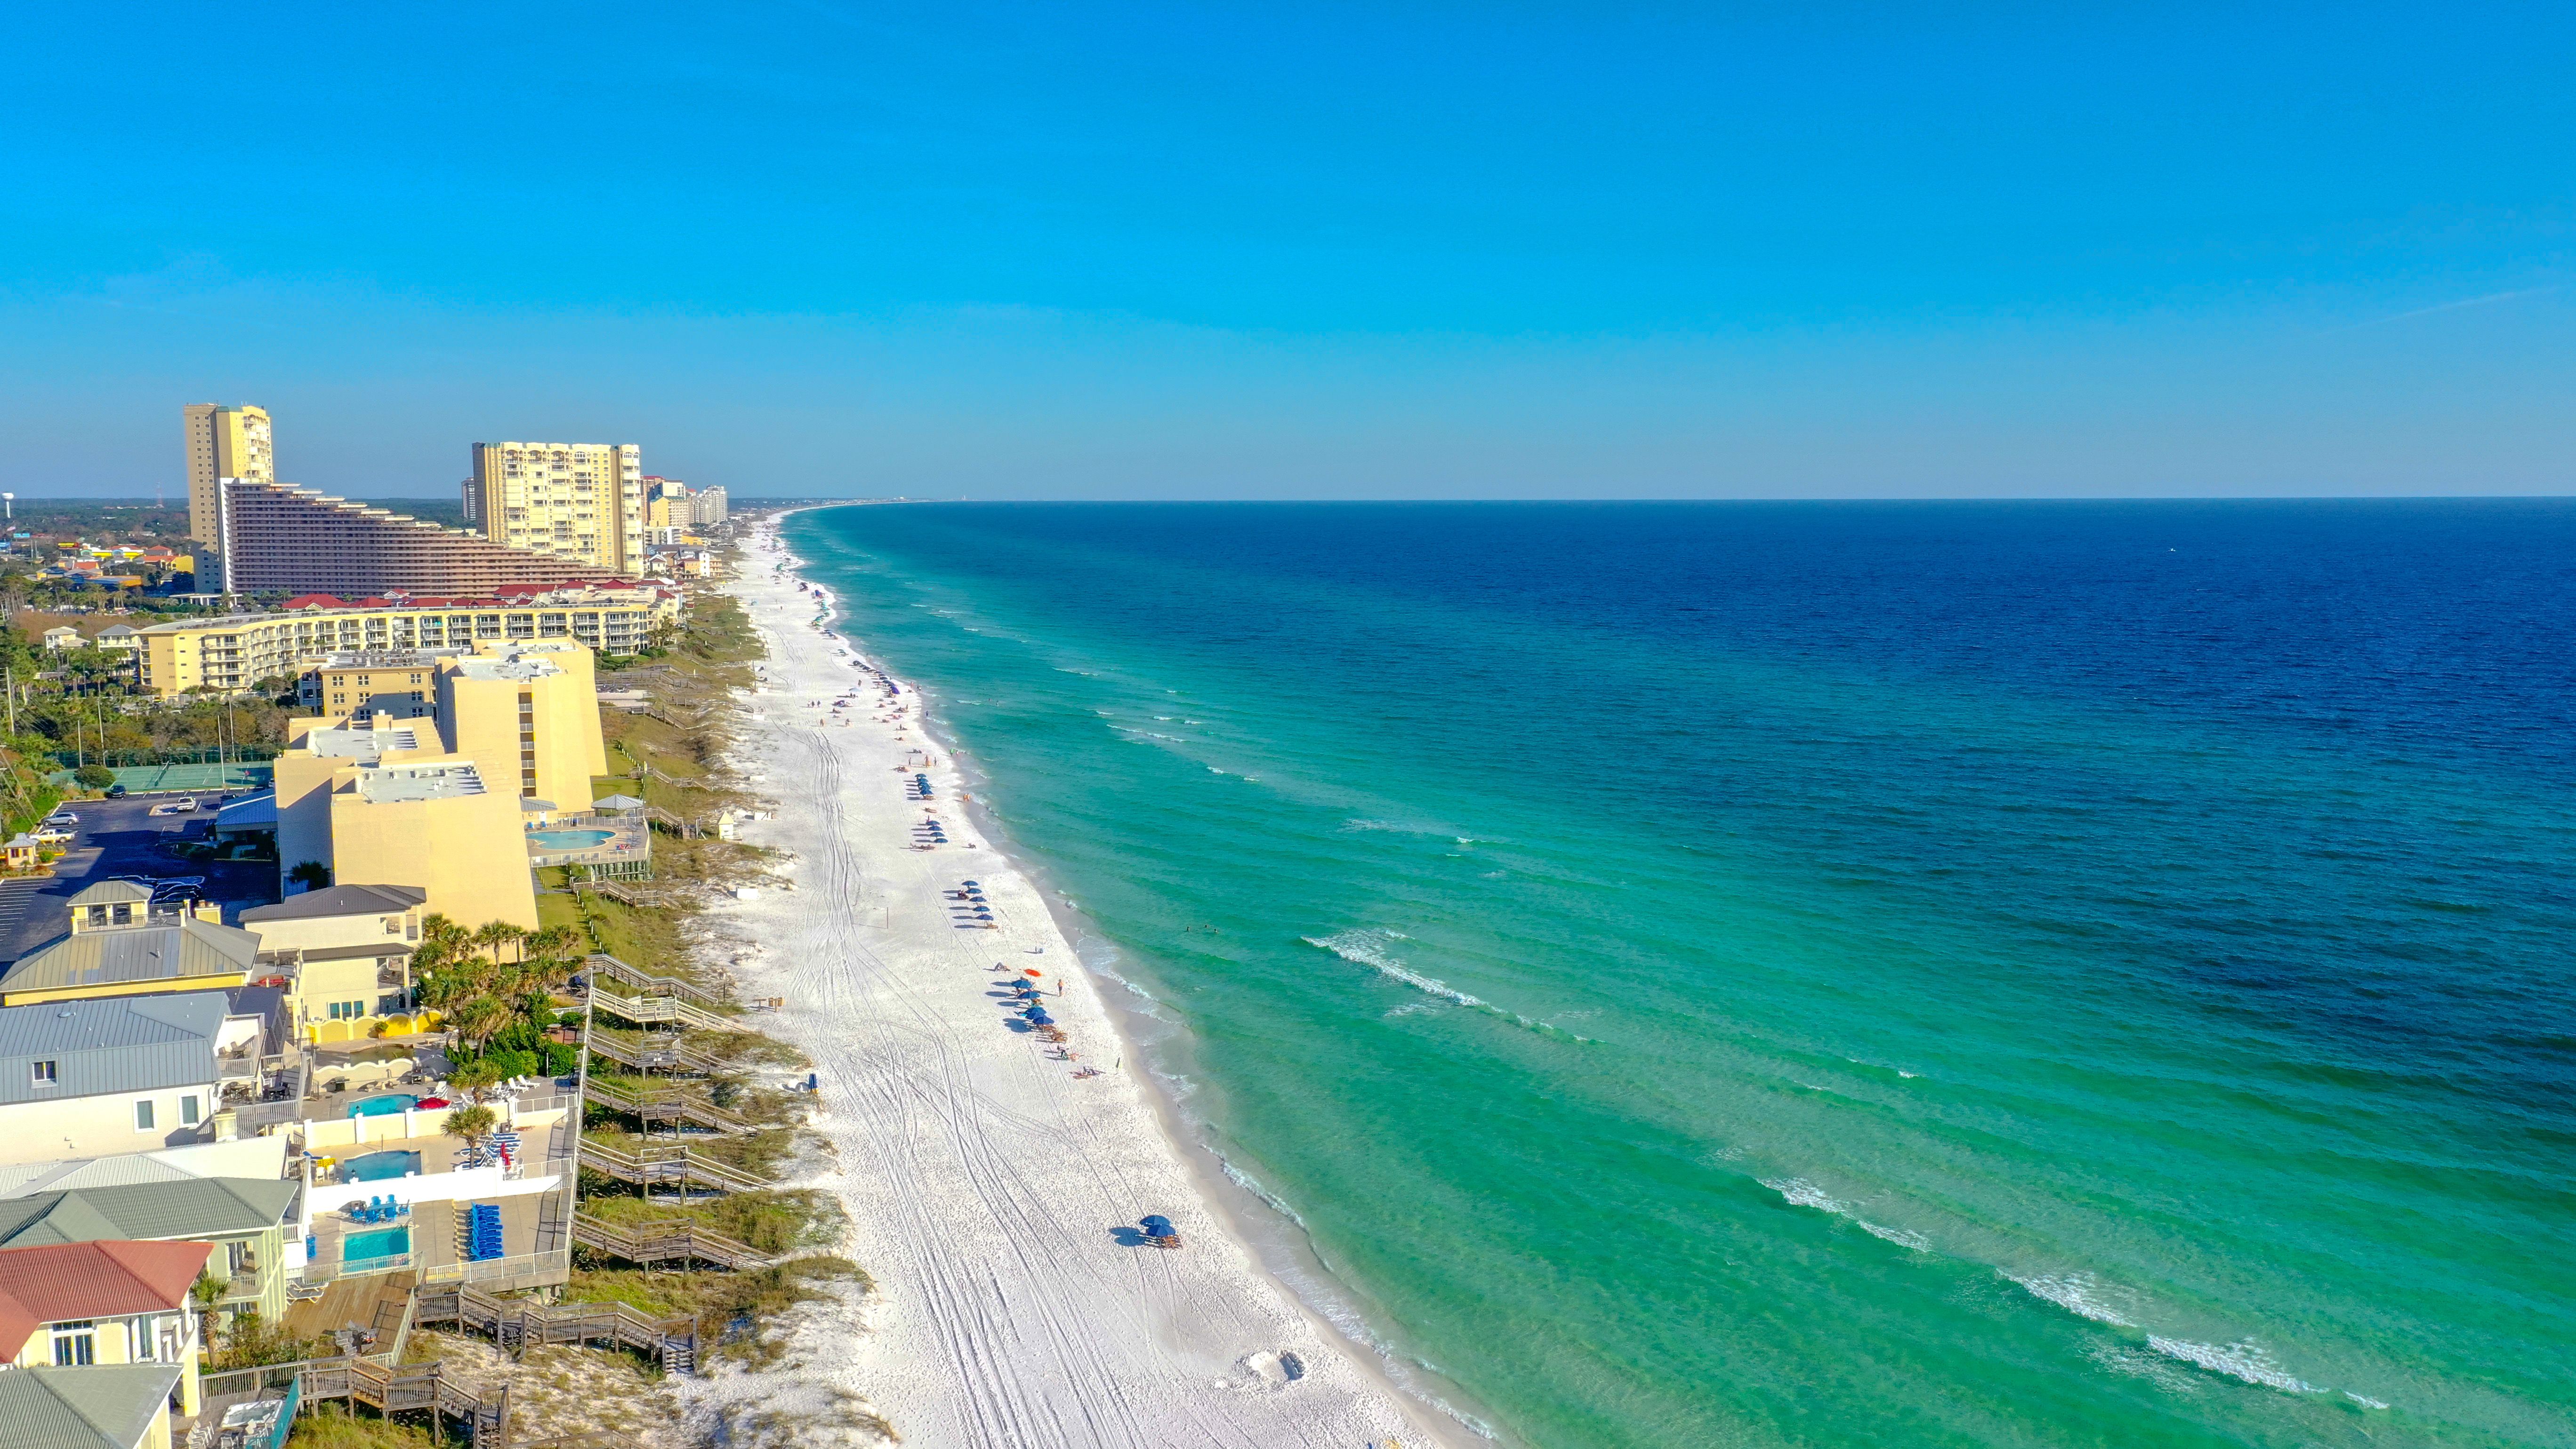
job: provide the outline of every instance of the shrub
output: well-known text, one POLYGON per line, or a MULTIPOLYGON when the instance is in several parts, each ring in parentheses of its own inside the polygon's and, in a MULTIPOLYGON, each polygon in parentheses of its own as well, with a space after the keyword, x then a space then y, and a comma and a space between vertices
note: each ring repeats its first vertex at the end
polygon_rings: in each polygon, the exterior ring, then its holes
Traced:
POLYGON ((85 788, 104 789, 116 784, 116 777, 113 771, 101 765, 90 764, 81 766, 73 773, 74 780, 85 788))

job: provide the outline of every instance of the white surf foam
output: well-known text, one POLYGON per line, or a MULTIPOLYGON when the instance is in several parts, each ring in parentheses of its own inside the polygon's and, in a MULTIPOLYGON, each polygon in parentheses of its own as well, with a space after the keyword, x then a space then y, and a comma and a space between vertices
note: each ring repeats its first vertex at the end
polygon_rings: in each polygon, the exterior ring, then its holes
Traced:
POLYGON ((1385 950, 1388 942, 1410 939, 1402 933, 1380 928, 1359 928, 1324 937, 1300 937, 1305 943, 1330 952, 1352 963, 1365 965, 1387 977, 1430 995, 1488 1014, 1531 1031, 1582 1044, 1591 1044, 1591 1040, 1544 1021, 1530 1018, 1448 985, 1443 981, 1413 970, 1385 950))
POLYGON ((1853 1204, 1834 1197, 1813 1181, 1802 1177, 1760 1179, 1761 1185, 1780 1194, 1789 1205, 1810 1208, 1850 1220, 1853 1224, 1874 1237, 1917 1252, 1931 1252, 1930 1241, 1918 1232, 1872 1222, 1857 1215, 1853 1204))
POLYGON ((2279 1366, 2261 1346, 2249 1340, 2221 1346, 2150 1335, 2148 1345, 2156 1351, 2211 1372, 2220 1373, 2253 1384, 2295 1393, 2319 1393, 2325 1391, 2298 1379, 2279 1366))
POLYGON ((2032 1295, 2091 1321, 2122 1327, 2134 1326, 2133 1322, 2106 1299, 2106 1290, 2091 1273, 2076 1272, 2067 1274, 2003 1275, 2032 1295))

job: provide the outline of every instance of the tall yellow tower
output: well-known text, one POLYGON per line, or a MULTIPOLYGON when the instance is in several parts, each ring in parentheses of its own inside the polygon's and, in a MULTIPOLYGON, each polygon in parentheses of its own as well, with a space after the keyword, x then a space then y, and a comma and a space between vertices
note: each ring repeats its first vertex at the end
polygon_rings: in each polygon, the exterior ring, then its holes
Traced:
POLYGON ((203 546, 201 557, 220 544, 216 480, 226 478, 276 482, 271 418, 262 407, 250 405, 227 409, 211 403, 185 406, 184 411, 189 484, 190 537, 203 546))
POLYGON ((505 545, 574 559, 598 569, 602 576, 639 576, 644 564, 645 502, 638 445, 501 442, 472 445, 473 476, 466 485, 466 516, 486 538, 505 545))

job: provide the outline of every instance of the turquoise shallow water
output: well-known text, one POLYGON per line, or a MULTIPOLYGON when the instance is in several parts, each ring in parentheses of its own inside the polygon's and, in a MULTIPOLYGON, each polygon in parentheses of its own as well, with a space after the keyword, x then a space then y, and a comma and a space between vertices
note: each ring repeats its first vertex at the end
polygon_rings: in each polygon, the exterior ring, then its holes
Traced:
POLYGON ((2576 1020, 2568 1000, 2576 508, 2536 504, 2012 506, 905 506, 803 513, 786 532, 849 607, 848 633, 923 689, 1014 841, 1076 905, 1097 953, 1186 1029, 1160 1049, 1199 1131, 1295 1218, 1370 1332, 1508 1441, 1549 1445, 2576 1444, 2576 1020))

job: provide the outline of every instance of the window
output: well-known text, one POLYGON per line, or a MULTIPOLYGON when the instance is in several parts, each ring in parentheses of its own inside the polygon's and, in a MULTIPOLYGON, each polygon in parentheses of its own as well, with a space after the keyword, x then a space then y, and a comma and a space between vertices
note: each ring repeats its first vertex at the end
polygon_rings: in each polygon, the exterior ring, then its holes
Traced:
POLYGON ((95 1321, 68 1321, 53 1325, 53 1366, 88 1366, 95 1363, 95 1321))
POLYGON ((388 916, 383 919, 385 934, 392 936, 397 936, 401 934, 403 927, 403 918, 399 916, 388 916))
POLYGON ((327 1003, 327 1019, 336 1020, 353 1020, 362 1018, 367 1015, 365 1001, 342 1001, 327 1003))
POLYGON ((201 1113, 200 1100, 198 1096, 191 1094, 180 1097, 180 1116, 183 1125, 192 1126, 199 1124, 201 1113))
POLYGON ((155 1127, 155 1104, 147 1099, 135 1103, 136 1131, 149 1131, 155 1127))
POLYGON ((51 1086, 58 1082, 58 1062, 54 1060, 39 1060, 32 1063, 32 1079, 35 1086, 51 1086))

